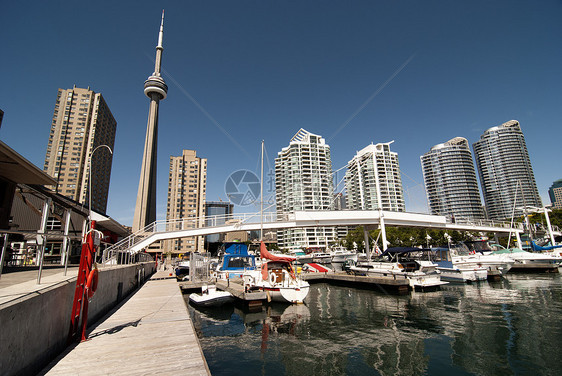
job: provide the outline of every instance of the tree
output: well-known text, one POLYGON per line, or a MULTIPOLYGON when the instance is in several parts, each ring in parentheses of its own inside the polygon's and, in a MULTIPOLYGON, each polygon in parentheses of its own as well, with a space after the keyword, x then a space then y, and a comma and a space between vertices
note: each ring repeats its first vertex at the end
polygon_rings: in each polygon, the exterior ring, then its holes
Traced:
MULTIPOLYGON (((427 234, 432 239, 428 242, 430 246, 447 246, 448 240, 445 234, 451 236, 451 244, 473 239, 476 235, 469 232, 452 231, 448 231, 441 229, 430 229, 406 227, 398 227, 386 226, 386 233, 387 241, 389 247, 427 247, 427 234)), ((349 249, 353 249, 353 243, 355 242, 359 251, 365 251, 363 226, 359 226, 349 232, 345 240, 345 246, 349 249)), ((370 249, 374 248, 375 244, 374 240, 378 239, 377 245, 382 249, 382 239, 379 237, 380 229, 369 231, 370 240, 370 249)))

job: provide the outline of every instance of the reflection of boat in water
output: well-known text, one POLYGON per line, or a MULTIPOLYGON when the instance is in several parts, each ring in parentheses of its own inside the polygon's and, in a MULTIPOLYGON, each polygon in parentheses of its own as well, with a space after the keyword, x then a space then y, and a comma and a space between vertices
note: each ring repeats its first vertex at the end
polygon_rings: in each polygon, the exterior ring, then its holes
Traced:
POLYGON ((215 307, 230 303, 234 301, 233 295, 228 292, 224 291, 218 291, 215 285, 209 285, 211 286, 204 285, 202 288, 201 294, 193 293, 189 295, 190 302, 196 305, 206 307, 215 307))
POLYGON ((260 248, 260 258, 269 260, 261 264, 261 270, 251 270, 244 273, 244 284, 252 288, 256 288, 265 291, 270 299, 274 301, 293 303, 302 303, 309 291, 309 286, 308 282, 304 281, 296 274, 292 264, 295 257, 274 255, 267 251, 265 244, 261 241, 260 248))
POLYGON ((255 256, 248 253, 248 246, 243 243, 233 243, 224 243, 224 253, 221 255, 217 269, 217 277, 222 279, 233 278, 241 278, 245 271, 256 269, 255 256))
POLYGON ((441 276, 437 270, 438 265, 426 259, 422 259, 420 255, 424 250, 418 248, 404 247, 395 247, 388 249, 379 256, 379 261, 363 262, 348 268, 352 273, 376 276, 402 276, 408 280, 411 288, 428 288, 435 287, 448 283, 441 280, 441 276))

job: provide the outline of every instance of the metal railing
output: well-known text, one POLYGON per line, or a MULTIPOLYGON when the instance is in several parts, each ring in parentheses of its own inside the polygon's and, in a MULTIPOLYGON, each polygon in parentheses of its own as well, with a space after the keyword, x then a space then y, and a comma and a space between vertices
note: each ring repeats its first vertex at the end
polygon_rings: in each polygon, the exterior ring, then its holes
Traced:
POLYGON ((101 264, 106 265, 129 265, 139 263, 149 262, 153 262, 154 258, 150 254, 143 252, 139 252, 134 254, 126 251, 120 250, 113 250, 107 249, 103 251, 101 264))
MULTIPOLYGON (((260 212, 256 213, 248 213, 224 215, 186 218, 167 220, 158 220, 153 223, 123 239, 107 249, 108 255, 120 251, 125 252, 146 238, 156 233, 179 231, 200 228, 210 228, 222 226, 238 226, 249 223, 260 223, 260 212)), ((289 218, 288 214, 281 215, 271 212, 263 213, 263 222, 266 223, 278 222, 289 218)), ((110 257, 104 257, 104 260, 110 257)))
MULTIPOLYGON (((168 220, 159 220, 132 234, 128 237, 123 239, 106 250, 103 258, 104 262, 125 257, 126 256, 119 256, 120 253, 131 253, 130 249, 148 237, 156 233, 180 231, 201 228, 211 228, 223 226, 234 226, 235 228, 244 224, 257 223, 261 222, 261 213, 247 213, 223 215, 185 218, 168 220)), ((492 227, 504 229, 512 229, 523 230, 523 224, 500 221, 471 219, 463 218, 447 218, 447 223, 452 224, 466 225, 478 227, 492 227)), ((274 223, 291 219, 295 215, 292 213, 287 213, 265 212, 263 215, 263 224, 274 223)))
POLYGON ((447 216, 447 223, 452 224, 467 225, 471 226, 488 227, 493 227, 505 229, 509 229, 511 228, 516 229, 523 230, 523 223, 515 223, 511 224, 511 222, 503 221, 490 220, 480 219, 473 219, 460 217, 460 218, 456 217, 453 219, 447 216))

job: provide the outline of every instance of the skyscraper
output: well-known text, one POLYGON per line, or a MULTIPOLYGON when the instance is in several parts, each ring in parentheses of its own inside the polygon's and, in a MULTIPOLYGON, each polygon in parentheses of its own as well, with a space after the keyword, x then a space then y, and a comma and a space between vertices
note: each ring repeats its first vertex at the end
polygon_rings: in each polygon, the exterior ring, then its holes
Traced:
POLYGON ((146 134, 144 150, 140 178, 133 222, 133 232, 140 230, 156 220, 156 189, 157 155, 158 120, 159 106, 159 101, 166 98, 168 88, 165 82, 161 76, 161 65, 163 48, 162 44, 163 40, 163 33, 164 11, 163 11, 157 46, 156 49, 155 70, 144 83, 144 92, 150 99, 150 103, 146 134))
POLYGON ((538 191, 524 137, 518 121, 512 120, 497 126, 493 127, 484 132, 479 141, 473 144, 474 151, 488 218, 497 220, 510 219, 515 206, 515 215, 519 216, 523 214, 522 206, 528 206, 543 207, 538 191))
POLYGON ((458 219, 462 218, 473 219, 483 219, 484 215, 472 156, 467 139, 460 137, 456 137, 444 143, 433 146, 429 151, 420 157, 429 207, 431 214, 450 216, 458 219))
POLYGON ((353 159, 348 162, 345 178, 345 182, 347 194, 347 208, 353 210, 373 210, 380 209, 388 211, 397 211, 401 212, 405 211, 405 204, 403 194, 399 163, 397 153, 390 151, 390 145, 394 141, 386 143, 372 144, 359 151, 353 159))
POLYGON ((44 165, 44 171, 57 180, 55 191, 72 199, 85 204, 89 204, 89 169, 92 168, 92 209, 105 214, 107 203, 112 163, 112 154, 102 148, 92 155, 90 167, 90 155, 95 148, 101 145, 106 145, 113 149, 117 124, 102 95, 91 90, 74 87, 66 90, 60 89, 58 91, 44 165))
MULTIPOLYGON (((334 204, 332 170, 330 148, 322 137, 311 133, 301 128, 291 140, 289 145, 281 150, 275 160, 275 170, 276 202, 277 214, 281 216, 296 210, 334 210, 334 204)), ((323 247, 337 241, 337 228, 327 227, 325 228, 287 229, 278 231, 278 245, 285 250, 295 247, 323 247)))
MULTIPOLYGON (((206 188, 206 182, 207 160, 196 156, 196 151, 192 150, 183 150, 182 155, 176 157, 170 156, 169 182, 168 187, 167 212, 166 218, 168 222, 172 220, 182 221, 181 228, 185 229, 202 227, 204 225, 206 188)), ((176 254, 197 251, 203 252, 204 248, 203 236, 192 237, 170 240, 165 245, 164 252, 171 252, 176 254)))
POLYGON ((549 189, 549 194, 552 206, 556 209, 562 209, 562 179, 560 179, 555 181, 549 189))

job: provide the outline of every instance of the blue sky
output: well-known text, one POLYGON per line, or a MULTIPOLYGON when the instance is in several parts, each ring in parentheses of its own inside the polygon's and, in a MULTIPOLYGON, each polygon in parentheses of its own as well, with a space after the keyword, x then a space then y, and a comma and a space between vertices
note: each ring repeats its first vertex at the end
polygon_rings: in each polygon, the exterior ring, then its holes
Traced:
MULTIPOLYGON (((340 169, 366 144, 393 141, 392 150, 399 153, 407 211, 424 212, 427 208, 419 157, 435 145, 460 135, 473 143, 488 128, 512 119, 520 120, 543 203, 549 203, 547 191, 553 181, 562 178, 560 149, 562 109, 562 1, 529 1, 215 1, 208 1, 114 2, 38 1, 4 3, 0 15, 1 67, 0 106, 5 112, 0 139, 39 167, 43 166, 57 88, 89 87, 103 95, 118 123, 107 214, 124 224, 132 223, 148 114, 148 100, 143 93, 143 82, 152 73, 161 9, 166 9, 163 64, 164 77, 169 87, 168 97, 160 106, 158 158, 158 218, 165 218, 169 155, 180 155, 182 149, 195 149, 200 156, 208 159, 208 200, 227 199, 223 186, 231 173, 240 169, 258 170, 260 143, 264 138, 271 169, 277 153, 301 127, 325 137, 331 147, 333 168, 340 169)), ((239 212, 258 210, 252 206, 235 208, 239 212)))

